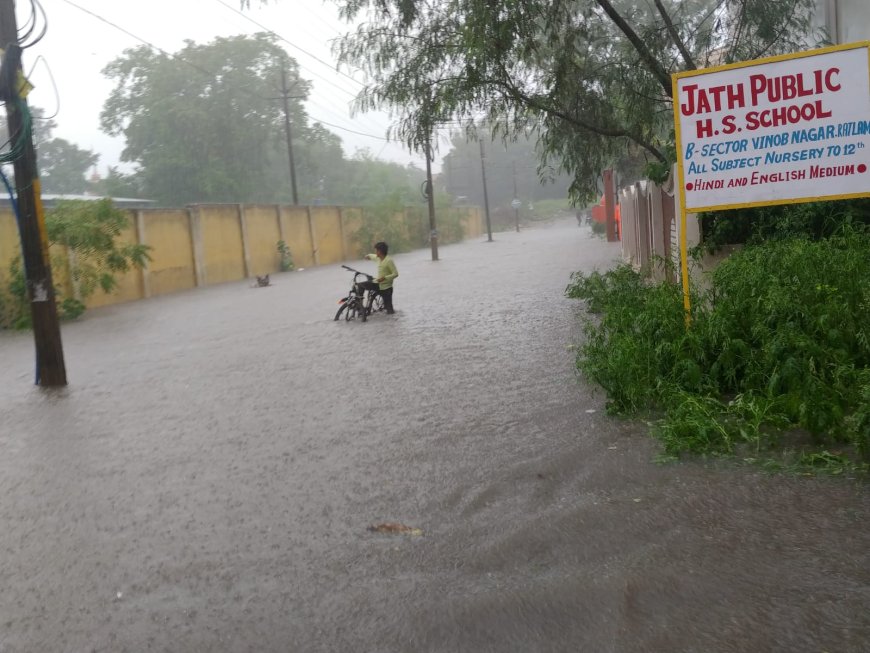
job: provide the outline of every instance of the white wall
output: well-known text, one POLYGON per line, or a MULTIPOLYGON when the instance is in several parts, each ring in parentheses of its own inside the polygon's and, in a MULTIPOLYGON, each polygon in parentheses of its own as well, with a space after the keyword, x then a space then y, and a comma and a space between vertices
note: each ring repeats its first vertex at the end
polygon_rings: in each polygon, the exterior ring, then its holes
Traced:
POLYGON ((816 0, 817 10, 813 26, 826 28, 830 38, 835 43, 847 43, 864 40, 870 40, 870 0, 816 0))

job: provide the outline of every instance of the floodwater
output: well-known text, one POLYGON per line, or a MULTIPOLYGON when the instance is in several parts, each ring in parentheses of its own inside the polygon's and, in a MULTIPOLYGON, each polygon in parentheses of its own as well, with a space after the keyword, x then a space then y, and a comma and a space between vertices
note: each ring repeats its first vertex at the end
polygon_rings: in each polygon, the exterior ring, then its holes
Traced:
POLYGON ((580 338, 582 305, 561 295, 571 271, 611 265, 618 248, 595 238, 571 220, 441 248, 441 261, 432 263, 427 250, 397 256, 396 316, 376 316, 365 324, 331 320, 352 276, 336 265, 277 275, 268 289, 235 283, 92 311, 62 331, 70 386, 51 392, 33 386, 33 344, 31 335, 0 333, 0 653, 122 651, 478 652, 705 653, 711 652, 854 653, 870 651, 870 490, 851 481, 769 476, 757 469, 706 466, 699 462, 659 465, 645 424, 606 417, 603 395, 575 377, 570 346, 580 338), (372 533, 367 526, 392 521, 423 530, 421 535, 372 533))

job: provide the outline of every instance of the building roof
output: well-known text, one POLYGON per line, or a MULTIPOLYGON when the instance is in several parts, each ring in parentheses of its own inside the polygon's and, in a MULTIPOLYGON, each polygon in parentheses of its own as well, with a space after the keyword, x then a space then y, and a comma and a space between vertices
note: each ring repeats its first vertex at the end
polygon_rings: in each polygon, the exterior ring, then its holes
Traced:
MULTIPOLYGON (((44 207, 54 207, 59 201, 68 200, 95 201, 104 199, 104 197, 93 195, 59 194, 43 193, 41 196, 44 207)), ((152 200, 137 198, 110 197, 111 201, 119 208, 146 208, 155 206, 156 202, 152 200)), ((10 201, 8 197, 4 195, 0 197, 0 206, 10 206, 10 201)))

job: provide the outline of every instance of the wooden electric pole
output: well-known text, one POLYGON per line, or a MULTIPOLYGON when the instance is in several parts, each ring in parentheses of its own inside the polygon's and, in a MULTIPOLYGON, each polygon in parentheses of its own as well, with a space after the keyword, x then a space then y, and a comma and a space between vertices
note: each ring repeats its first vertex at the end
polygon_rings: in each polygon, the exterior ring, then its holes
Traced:
POLYGON ((5 50, 0 71, 0 98, 6 104, 7 122, 11 151, 17 153, 13 162, 17 199, 17 216, 22 247, 22 255, 36 349, 36 384, 46 386, 63 386, 67 383, 59 321, 50 264, 49 250, 35 153, 30 126, 30 116, 25 96, 27 86, 23 75, 14 0, 0 0, 0 46, 5 50))

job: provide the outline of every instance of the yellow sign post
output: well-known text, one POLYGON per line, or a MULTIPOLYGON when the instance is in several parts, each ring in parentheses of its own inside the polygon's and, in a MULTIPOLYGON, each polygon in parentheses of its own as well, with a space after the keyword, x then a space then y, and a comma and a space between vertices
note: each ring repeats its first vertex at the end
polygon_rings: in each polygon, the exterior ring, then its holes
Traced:
POLYGON ((686 230, 688 213, 870 196, 870 42, 861 42, 676 74, 672 76, 680 211, 680 249, 684 304, 688 323, 690 307, 686 230))

